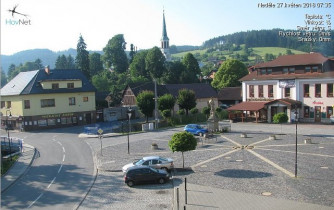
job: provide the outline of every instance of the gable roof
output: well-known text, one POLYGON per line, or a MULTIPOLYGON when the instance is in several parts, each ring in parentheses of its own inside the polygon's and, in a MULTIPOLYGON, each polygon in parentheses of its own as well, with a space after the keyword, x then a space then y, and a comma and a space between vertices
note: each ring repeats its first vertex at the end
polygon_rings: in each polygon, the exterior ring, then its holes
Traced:
POLYGON ((227 88, 222 88, 218 93, 218 99, 221 100, 242 100, 242 87, 225 87, 227 88))
POLYGON ((214 98, 218 98, 218 95, 215 89, 211 87, 211 85, 210 84, 202 83, 195 83, 191 84, 165 84, 166 88, 170 94, 171 94, 175 97, 179 96, 178 95, 179 90, 184 89, 186 89, 193 90, 197 99, 202 98, 209 98, 213 97, 214 98))
MULTIPOLYGON (((138 96, 139 93, 146 90, 151 91, 154 93, 155 92, 154 83, 152 82, 148 82, 146 83, 140 83, 130 84, 129 83, 128 88, 129 86, 135 96, 138 96)), ((168 91, 164 85, 158 85, 157 83, 157 95, 160 96, 164 95, 164 94, 168 93, 168 91)), ((127 89, 126 87, 125 90, 127 89)), ((124 91, 123 94, 124 96, 124 91)))
POLYGON ((38 72, 38 70, 34 70, 36 71, 21 72, 4 86, 1 90, 1 95, 4 96, 16 95, 20 95, 21 93, 36 75, 38 72))
POLYGON ((263 102, 246 101, 245 101, 232 106, 227 109, 229 111, 258 111, 264 108, 264 107, 268 102, 269 101, 263 102))
POLYGON ((276 67, 285 66, 289 66, 308 65, 323 64, 324 62, 328 60, 328 58, 319 53, 312 53, 308 54, 304 54, 288 55, 279 56, 279 57, 272 61, 262 63, 255 65, 255 68, 276 67))

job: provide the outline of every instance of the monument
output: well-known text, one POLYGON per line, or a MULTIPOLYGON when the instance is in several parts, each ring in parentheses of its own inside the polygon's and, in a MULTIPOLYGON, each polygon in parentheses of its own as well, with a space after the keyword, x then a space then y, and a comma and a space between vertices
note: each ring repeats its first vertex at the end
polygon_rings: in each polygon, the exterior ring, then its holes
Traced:
POLYGON ((218 131, 218 119, 215 115, 215 106, 213 98, 211 98, 208 103, 209 103, 210 109, 210 115, 207 122, 207 126, 210 133, 212 133, 216 131, 218 131))

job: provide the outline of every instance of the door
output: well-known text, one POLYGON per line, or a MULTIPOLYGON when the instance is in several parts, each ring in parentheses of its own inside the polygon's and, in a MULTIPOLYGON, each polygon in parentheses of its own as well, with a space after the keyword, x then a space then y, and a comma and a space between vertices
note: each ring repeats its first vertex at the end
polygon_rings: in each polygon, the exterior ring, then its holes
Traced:
POLYGON ((86 124, 91 124, 91 113, 87 113, 85 117, 86 121, 86 124))
POLYGON ((273 107, 272 105, 271 110, 271 120, 273 123, 273 118, 276 113, 277 115, 277 107, 273 107))
POLYGON ((315 122, 321 122, 321 106, 315 106, 315 122))

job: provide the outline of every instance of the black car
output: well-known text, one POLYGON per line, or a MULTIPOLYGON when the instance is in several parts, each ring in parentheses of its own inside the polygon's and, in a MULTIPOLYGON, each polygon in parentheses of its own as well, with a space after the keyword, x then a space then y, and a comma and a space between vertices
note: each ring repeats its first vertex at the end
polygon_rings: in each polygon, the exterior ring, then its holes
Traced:
POLYGON ((124 179, 126 184, 131 187, 135 185, 135 184, 153 182, 157 182, 161 184, 162 184, 166 182, 170 179, 169 174, 165 170, 155 169, 148 166, 133 166, 126 171, 124 179))

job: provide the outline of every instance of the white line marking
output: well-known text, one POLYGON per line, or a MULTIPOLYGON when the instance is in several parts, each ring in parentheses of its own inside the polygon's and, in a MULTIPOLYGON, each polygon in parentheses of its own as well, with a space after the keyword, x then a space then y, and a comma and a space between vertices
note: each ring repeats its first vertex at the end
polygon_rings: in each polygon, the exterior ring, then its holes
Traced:
POLYGON ((253 146, 260 143, 270 140, 269 138, 262 140, 248 145, 253 146))
POLYGON ((51 188, 50 187, 54 182, 56 178, 55 176, 54 178, 48 186, 47 188, 51 188))
POLYGON ((66 148, 62 147, 64 153, 65 153, 65 149, 66 148))
POLYGON ((236 145, 241 147, 242 145, 224 136, 220 136, 223 138, 227 140, 236 145))
POLYGON ((62 145, 62 143, 58 141, 57 142, 61 147, 62 145))
POLYGON ((28 207, 29 208, 34 205, 34 203, 38 201, 43 195, 45 193, 41 193, 37 198, 37 199, 32 202, 28 207))
POLYGON ((294 177, 295 175, 287 170, 283 168, 275 163, 266 158, 255 152, 251 150, 246 150, 248 151, 257 157, 273 166, 274 167, 279 170, 291 177, 294 177))
POLYGON ((64 153, 62 162, 64 162, 65 158, 65 154, 64 153))
POLYGON ((215 157, 209 159, 196 164, 190 167, 193 168, 194 168, 209 162, 225 156, 235 152, 239 150, 232 150, 228 152, 215 157))
MULTIPOLYGON (((317 154, 313 153, 309 153, 297 152, 297 154, 307 155, 318 156, 323 157, 327 157, 334 158, 334 156, 328 155, 317 154)), ((255 147, 257 148, 255 149, 262 150, 275 151, 289 153, 295 153, 295 151, 286 151, 280 150, 268 149, 255 147)))
POLYGON ((63 165, 62 164, 58 170, 58 172, 59 174, 61 170, 63 165))

